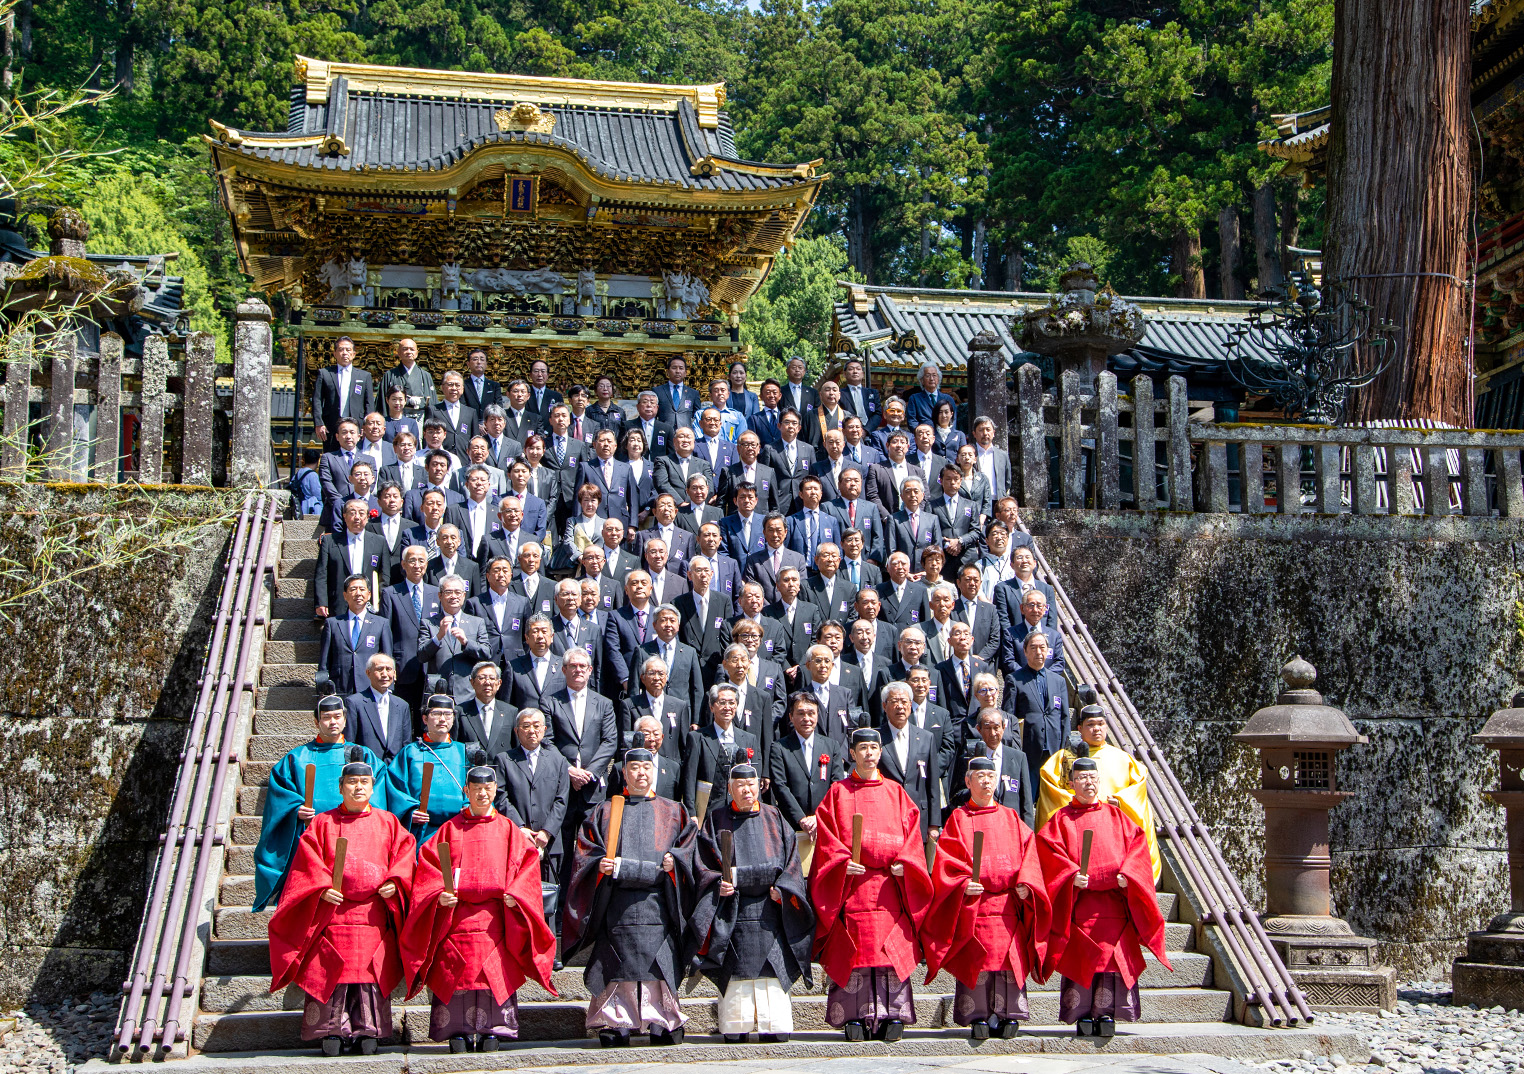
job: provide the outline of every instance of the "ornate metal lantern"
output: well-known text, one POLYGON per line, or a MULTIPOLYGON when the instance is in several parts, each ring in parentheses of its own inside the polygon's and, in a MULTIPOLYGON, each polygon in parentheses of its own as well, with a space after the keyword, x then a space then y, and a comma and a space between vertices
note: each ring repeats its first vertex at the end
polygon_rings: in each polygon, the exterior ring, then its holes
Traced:
POLYGON ((1350 392, 1371 383, 1390 366, 1397 349, 1388 345, 1399 326, 1374 316, 1373 309, 1349 286, 1334 281, 1324 290, 1314 286, 1304 273, 1292 274, 1284 299, 1252 307, 1244 323, 1230 330, 1227 346, 1227 366, 1231 375, 1251 393, 1266 396, 1293 417, 1310 422, 1337 425, 1345 421, 1350 392))

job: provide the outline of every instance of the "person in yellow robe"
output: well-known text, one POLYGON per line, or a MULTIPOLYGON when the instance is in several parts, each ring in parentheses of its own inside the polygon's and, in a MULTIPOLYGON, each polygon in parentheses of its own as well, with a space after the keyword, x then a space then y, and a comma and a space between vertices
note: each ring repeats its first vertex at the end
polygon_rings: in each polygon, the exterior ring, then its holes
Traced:
POLYGON ((1155 881, 1160 877, 1161 864, 1154 818, 1148 796, 1147 772, 1131 755, 1107 742, 1108 726, 1105 711, 1097 704, 1083 706, 1079 716, 1078 729, 1087 754, 1067 747, 1055 752, 1040 769, 1040 795, 1037 812, 1037 829, 1041 829, 1054 814, 1069 803, 1073 796, 1069 788, 1070 768, 1077 756, 1088 756, 1095 760, 1101 779, 1101 797, 1119 807, 1121 811, 1140 826, 1146 835, 1155 881))

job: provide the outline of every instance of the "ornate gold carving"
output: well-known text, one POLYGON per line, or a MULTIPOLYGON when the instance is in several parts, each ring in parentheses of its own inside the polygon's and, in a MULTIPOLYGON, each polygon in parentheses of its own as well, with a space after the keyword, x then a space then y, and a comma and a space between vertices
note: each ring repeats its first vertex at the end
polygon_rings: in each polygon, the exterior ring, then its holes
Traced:
POLYGON ((519 101, 510 108, 498 109, 493 116, 494 122, 500 131, 524 131, 536 133, 552 133, 556 119, 555 115, 547 111, 542 111, 533 101, 519 101))

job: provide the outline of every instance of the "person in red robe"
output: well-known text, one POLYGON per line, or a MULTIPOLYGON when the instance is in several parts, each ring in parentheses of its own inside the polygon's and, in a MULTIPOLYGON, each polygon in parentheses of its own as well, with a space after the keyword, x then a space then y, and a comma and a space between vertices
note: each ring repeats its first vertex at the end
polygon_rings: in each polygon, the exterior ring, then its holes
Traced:
POLYGON ((1145 966, 1142 949, 1146 945, 1166 968, 1171 968, 1165 953, 1165 923, 1158 908, 1147 840, 1141 828, 1117 806, 1102 800, 1099 768, 1092 757, 1076 758, 1068 780, 1074 799, 1056 812, 1037 835, 1037 844, 1053 915, 1042 979, 1056 969, 1061 974, 1060 1019, 1075 1025, 1078 1036, 1112 1037, 1116 1021, 1136 1022, 1141 1014, 1137 981, 1145 966), (1093 832, 1088 862, 1084 861, 1084 832, 1093 832))
POLYGON ((905 1024, 916 1022, 911 976, 921 956, 919 936, 932 896, 918 810, 902 787, 877 773, 882 743, 876 729, 858 728, 850 737, 853 771, 829 788, 816 811, 816 842, 809 893, 818 915, 813 954, 831 980, 827 1000, 827 1022, 843 1028, 847 1041, 860 1041, 869 1036, 888 1041, 900 1040, 905 1024), (861 852, 854 856, 854 817, 862 817, 861 852))
POLYGON ((340 771, 341 805, 316 815, 299 840, 279 904, 268 925, 272 994, 295 982, 306 994, 301 1035, 304 1040, 321 1040, 322 1055, 336 1056, 347 1041, 356 1054, 374 1055, 378 1039, 390 1037, 392 1029, 391 993, 403 976, 397 940, 414 874, 415 841, 391 813, 370 807, 374 773, 361 748, 351 746, 350 761, 340 771), (333 877, 337 840, 347 841, 343 872, 336 887, 333 877))
POLYGON ((551 978, 556 951, 555 936, 544 919, 539 850, 514 823, 493 809, 497 793, 496 770, 484 764, 485 752, 477 750, 466 778, 467 807, 446 821, 422 847, 417 862, 412 904, 401 936, 401 954, 410 997, 427 984, 431 993, 430 1038, 448 1044, 452 1053, 497 1051, 500 1041, 518 1039, 517 988, 531 976, 554 996, 551 978), (450 874, 448 886, 441 866, 443 846, 449 846, 450 874))
POLYGON ((1012 1038, 1030 1015, 1024 983, 1029 973, 1040 972, 1050 927, 1050 906, 1033 834, 1017 812, 994 802, 999 775, 993 758, 971 758, 964 778, 970 800, 950 811, 939 842, 932 876, 935 893, 923 935, 928 984, 944 966, 956 979, 954 1014, 956 1024, 969 1026, 971 1039, 1012 1038), (975 833, 982 833, 977 879, 973 867, 975 833))

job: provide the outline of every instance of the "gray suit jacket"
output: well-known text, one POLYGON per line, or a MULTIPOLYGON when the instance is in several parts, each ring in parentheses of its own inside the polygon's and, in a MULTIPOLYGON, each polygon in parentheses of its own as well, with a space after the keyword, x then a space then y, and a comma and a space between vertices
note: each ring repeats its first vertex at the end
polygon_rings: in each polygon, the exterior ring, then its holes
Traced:
POLYGON ((463 644, 448 632, 442 641, 436 638, 445 613, 442 608, 428 615, 419 629, 418 657, 426 675, 443 681, 436 684, 442 692, 450 693, 459 704, 473 698, 473 691, 469 682, 471 670, 477 662, 491 659, 491 647, 485 620, 462 611, 455 619, 467 639, 463 644))

